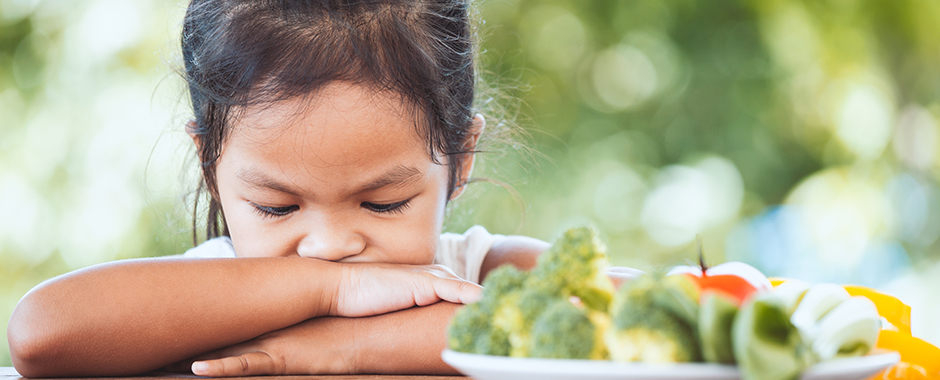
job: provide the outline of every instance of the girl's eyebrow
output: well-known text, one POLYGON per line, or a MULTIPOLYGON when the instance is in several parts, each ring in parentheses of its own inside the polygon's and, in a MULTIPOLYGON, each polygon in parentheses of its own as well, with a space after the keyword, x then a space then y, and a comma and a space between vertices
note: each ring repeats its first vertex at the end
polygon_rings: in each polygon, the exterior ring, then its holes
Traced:
POLYGON ((422 172, 414 167, 399 165, 397 165, 382 175, 356 190, 353 194, 356 195, 367 192, 377 190, 384 187, 392 185, 399 186, 403 186, 416 181, 421 177, 422 172))
POLYGON ((281 183, 269 177, 264 173, 251 168, 246 169, 241 169, 236 172, 236 177, 240 179, 250 186, 258 188, 266 188, 298 197, 298 193, 293 190, 290 186, 281 183))

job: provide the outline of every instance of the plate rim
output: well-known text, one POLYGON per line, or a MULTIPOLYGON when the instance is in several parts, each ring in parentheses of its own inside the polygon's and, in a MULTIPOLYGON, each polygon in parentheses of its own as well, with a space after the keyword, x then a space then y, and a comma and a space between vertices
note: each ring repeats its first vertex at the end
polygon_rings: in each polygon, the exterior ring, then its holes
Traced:
MULTIPOLYGON (((663 364, 641 363, 626 363, 604 360, 524 358, 467 353, 455 351, 448 348, 441 353, 444 362, 468 375, 462 368, 478 369, 509 374, 545 374, 562 375, 567 374, 585 376, 610 373, 615 370, 629 371, 630 375, 664 378, 688 376, 704 378, 717 377, 731 377, 740 378, 740 371, 733 365, 710 363, 677 363, 663 364), (519 363, 529 364, 520 368, 519 363), (707 375, 703 375, 702 370, 707 370, 707 375), (472 360, 469 366, 466 360, 472 360), (575 367, 570 364, 580 364, 575 367)), ((870 368, 880 367, 886 368, 900 361, 900 355, 897 351, 879 350, 864 356, 836 359, 816 364, 803 371, 801 378, 808 376, 816 377, 837 374, 843 371, 857 369, 860 361, 870 368)))

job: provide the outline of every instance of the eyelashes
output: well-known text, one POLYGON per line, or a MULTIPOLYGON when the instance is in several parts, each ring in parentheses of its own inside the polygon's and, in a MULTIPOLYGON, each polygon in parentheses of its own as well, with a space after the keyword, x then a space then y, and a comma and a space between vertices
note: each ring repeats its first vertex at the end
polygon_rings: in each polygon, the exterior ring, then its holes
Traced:
POLYGON ((378 204, 367 202, 363 202, 361 205, 362 207, 374 212, 381 213, 398 214, 404 212, 410 205, 411 197, 409 199, 399 202, 388 204, 378 204))
MULTIPOLYGON (((368 202, 362 202, 360 206, 372 212, 383 214, 399 214, 405 211, 410 205, 412 198, 406 200, 389 204, 380 204, 368 202)), ((255 211, 263 218, 274 218, 286 216, 300 208, 296 205, 280 207, 263 206, 252 202, 248 202, 253 206, 255 211)))
POLYGON ((256 204, 252 202, 249 202, 254 208, 257 213, 264 218, 272 218, 285 216, 300 208, 296 205, 294 205, 283 207, 273 207, 263 206, 256 204))

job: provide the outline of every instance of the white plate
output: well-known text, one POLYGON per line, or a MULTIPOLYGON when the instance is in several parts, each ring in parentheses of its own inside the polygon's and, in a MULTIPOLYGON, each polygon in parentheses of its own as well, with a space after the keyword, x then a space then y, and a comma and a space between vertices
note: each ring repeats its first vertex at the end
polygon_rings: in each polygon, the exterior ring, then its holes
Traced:
MULTIPOLYGON (((571 380, 575 379, 624 380, 654 379, 665 380, 737 380, 741 377, 735 366, 698 363, 682 363, 663 365, 632 363, 620 363, 608 361, 546 359, 518 358, 471 354, 446 350, 441 354, 444 361, 461 372, 478 380, 571 380)), ((834 360, 816 365, 810 368, 801 376, 801 380, 863 380, 896 363, 901 359, 897 352, 887 352, 860 357, 834 360)))

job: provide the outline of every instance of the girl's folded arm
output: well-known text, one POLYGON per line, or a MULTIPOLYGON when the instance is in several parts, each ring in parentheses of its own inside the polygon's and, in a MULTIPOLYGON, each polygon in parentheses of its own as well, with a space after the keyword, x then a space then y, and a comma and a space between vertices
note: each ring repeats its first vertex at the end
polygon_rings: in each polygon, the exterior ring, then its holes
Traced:
POLYGON ((495 243, 490 249, 484 258, 480 271, 480 282, 482 283, 489 272, 505 264, 511 264, 520 269, 525 270, 529 270, 535 267, 539 256, 550 248, 550 244, 541 240, 529 237, 516 235, 512 235, 495 243))
POLYGON ((35 288, 21 300, 10 319, 8 335, 13 363, 21 374, 28 377, 125 375, 150 371, 199 354, 235 344, 315 317, 327 315, 364 316, 384 313, 417 305, 428 305, 443 299, 455 302, 469 301, 479 296, 479 286, 447 277, 446 272, 432 266, 410 266, 379 264, 343 264, 297 257, 249 259, 153 259, 131 260, 100 265, 55 278, 35 288))
POLYGON ((333 270, 336 264, 300 258, 278 258, 274 259, 207 259, 203 260, 161 259, 129 260, 99 265, 51 279, 30 291, 18 304, 9 321, 8 336, 13 363, 21 374, 29 377, 133 374, 151 370, 196 354, 243 341, 329 312, 341 272, 333 270))
POLYGON ((193 368, 198 375, 220 377, 272 375, 347 374, 380 373, 387 374, 458 374, 455 370, 441 360, 441 352, 446 346, 446 325, 460 305, 447 302, 439 303, 375 316, 359 318, 329 317, 315 318, 290 327, 263 335, 255 339, 197 357, 195 366, 190 360, 173 367, 178 370, 193 368))

